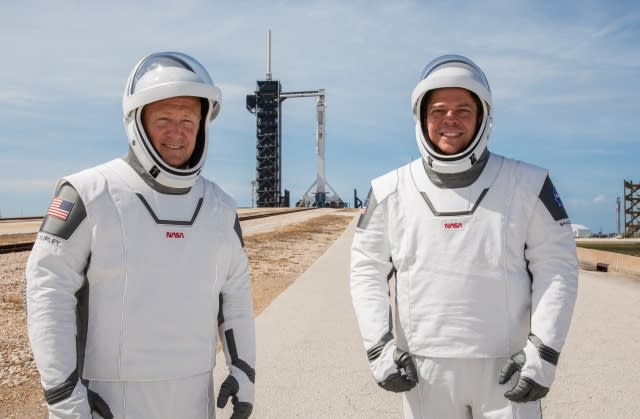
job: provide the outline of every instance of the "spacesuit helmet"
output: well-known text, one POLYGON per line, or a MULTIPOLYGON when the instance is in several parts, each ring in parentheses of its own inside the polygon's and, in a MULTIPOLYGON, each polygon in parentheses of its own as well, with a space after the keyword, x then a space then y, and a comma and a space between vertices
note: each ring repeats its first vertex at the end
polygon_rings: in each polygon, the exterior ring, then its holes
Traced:
POLYGON ((464 56, 456 55, 444 55, 434 59, 425 66, 421 73, 419 82, 414 89, 411 96, 413 118, 416 123, 416 138, 419 150, 425 162, 435 171, 441 173, 459 173, 470 169, 482 155, 486 149, 492 126, 492 98, 489 84, 482 70, 472 61, 464 56), (428 137, 422 114, 424 107, 422 102, 429 97, 429 92, 436 89, 449 87, 463 88, 471 92, 479 104, 478 115, 481 119, 477 125, 476 132, 468 145, 456 154, 448 155, 441 152, 428 137))
POLYGON ((221 91, 215 84, 204 67, 192 57, 179 52, 158 52, 149 55, 139 61, 133 69, 128 79, 122 101, 124 124, 130 146, 145 172, 161 185, 172 188, 184 188, 191 187, 197 179, 203 167, 206 158, 208 142, 207 127, 209 122, 216 118, 221 108, 221 91), (188 96, 200 98, 202 115, 193 153, 184 168, 175 168, 166 163, 154 147, 144 128, 142 121, 142 111, 145 105, 161 100, 181 96, 188 96))

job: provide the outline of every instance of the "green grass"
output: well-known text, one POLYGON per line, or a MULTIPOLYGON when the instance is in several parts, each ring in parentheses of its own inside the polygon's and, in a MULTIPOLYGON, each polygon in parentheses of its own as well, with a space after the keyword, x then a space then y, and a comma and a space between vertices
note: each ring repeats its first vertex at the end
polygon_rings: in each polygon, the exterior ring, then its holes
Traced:
POLYGON ((609 252, 625 254, 633 256, 640 257, 640 243, 601 243, 577 242, 575 246, 579 247, 609 252))

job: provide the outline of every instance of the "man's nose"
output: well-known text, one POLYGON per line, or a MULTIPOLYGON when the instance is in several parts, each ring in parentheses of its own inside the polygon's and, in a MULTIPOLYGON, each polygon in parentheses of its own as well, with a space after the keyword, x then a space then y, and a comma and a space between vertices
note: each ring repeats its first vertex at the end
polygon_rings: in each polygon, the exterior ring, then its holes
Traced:
POLYGON ((443 120, 449 122, 454 121, 457 119, 455 115, 455 111, 453 110, 447 110, 444 115, 443 118, 443 120))
POLYGON ((179 122, 171 122, 168 127, 168 132, 173 135, 178 135, 182 132, 181 127, 179 122))

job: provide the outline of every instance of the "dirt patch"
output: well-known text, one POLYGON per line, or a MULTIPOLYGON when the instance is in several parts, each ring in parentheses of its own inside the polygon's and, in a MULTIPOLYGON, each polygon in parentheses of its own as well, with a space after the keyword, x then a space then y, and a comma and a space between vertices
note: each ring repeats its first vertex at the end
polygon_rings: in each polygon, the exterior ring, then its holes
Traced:
MULTIPOLYGON (((245 244, 249 258, 252 281, 255 316, 260 313, 317 259, 344 230, 355 214, 357 210, 340 210, 299 223, 283 227, 271 232, 245 236, 245 244)), ((0 255, 0 321, 2 325, 0 337, 0 418, 46 418, 46 406, 44 402, 38 374, 28 341, 24 313, 24 268, 29 252, 23 252, 0 255)), ((30 241, 32 237, 17 241, 30 241)))

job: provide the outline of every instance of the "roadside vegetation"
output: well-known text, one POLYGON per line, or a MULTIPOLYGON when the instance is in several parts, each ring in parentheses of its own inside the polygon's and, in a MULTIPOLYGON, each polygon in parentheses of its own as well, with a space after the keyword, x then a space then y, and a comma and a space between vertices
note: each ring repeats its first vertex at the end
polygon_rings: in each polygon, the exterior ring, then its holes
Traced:
POLYGON ((640 243, 636 242, 597 242, 577 241, 575 246, 584 248, 597 250, 615 253, 619 253, 633 256, 640 257, 640 243))

